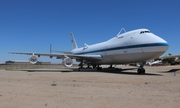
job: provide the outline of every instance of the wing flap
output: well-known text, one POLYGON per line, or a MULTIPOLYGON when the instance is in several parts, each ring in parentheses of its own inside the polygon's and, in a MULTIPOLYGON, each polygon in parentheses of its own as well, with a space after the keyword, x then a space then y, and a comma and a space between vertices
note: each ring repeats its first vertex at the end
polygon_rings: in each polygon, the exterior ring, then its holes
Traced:
POLYGON ((102 56, 100 55, 66 55, 71 58, 77 59, 90 60, 91 61, 92 60, 93 61, 98 60, 102 60, 102 56))

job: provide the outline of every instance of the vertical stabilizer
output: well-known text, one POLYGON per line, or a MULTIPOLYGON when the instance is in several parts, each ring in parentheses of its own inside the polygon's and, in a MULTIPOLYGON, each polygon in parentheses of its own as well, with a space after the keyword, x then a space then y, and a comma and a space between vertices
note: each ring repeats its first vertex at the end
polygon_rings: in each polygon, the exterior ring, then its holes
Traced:
POLYGON ((74 49, 78 48, 77 44, 74 37, 73 33, 71 32, 70 34, 71 38, 72 48, 74 49))

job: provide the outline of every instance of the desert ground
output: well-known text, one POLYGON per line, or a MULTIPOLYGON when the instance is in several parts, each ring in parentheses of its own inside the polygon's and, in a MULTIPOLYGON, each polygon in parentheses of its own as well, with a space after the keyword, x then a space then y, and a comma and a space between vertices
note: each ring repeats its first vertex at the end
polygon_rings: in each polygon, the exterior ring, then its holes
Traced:
POLYGON ((106 69, 99 72, 92 70, 84 70, 78 71, 75 69, 65 69, 61 68, 55 69, 33 69, 27 70, 0 70, 0 108, 180 108, 180 70, 179 72, 180 66, 146 67, 146 74, 140 75, 136 73, 136 67, 126 66, 118 66, 122 70, 112 70, 106 69), (176 75, 173 73, 176 72, 176 75))

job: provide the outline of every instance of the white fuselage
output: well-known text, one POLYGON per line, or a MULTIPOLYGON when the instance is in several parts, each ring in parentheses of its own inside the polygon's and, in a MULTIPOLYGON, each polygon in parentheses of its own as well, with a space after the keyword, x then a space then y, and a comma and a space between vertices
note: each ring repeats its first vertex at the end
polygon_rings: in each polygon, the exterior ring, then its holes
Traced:
POLYGON ((94 62, 92 61, 90 62, 97 64, 123 64, 127 63, 144 62, 148 60, 156 58, 163 54, 168 48, 168 43, 164 40, 161 38, 157 36, 152 33, 150 33, 148 29, 137 29, 139 30, 135 30, 121 34, 107 41, 92 45, 85 45, 84 47, 75 49, 71 51, 74 55, 78 55, 95 54, 101 55, 103 59, 99 61, 94 62))

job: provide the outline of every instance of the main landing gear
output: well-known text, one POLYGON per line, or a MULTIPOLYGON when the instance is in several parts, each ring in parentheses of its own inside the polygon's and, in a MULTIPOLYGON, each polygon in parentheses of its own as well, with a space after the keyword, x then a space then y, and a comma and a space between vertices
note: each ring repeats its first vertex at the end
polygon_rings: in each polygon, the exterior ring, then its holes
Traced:
POLYGON ((140 63, 139 67, 137 71, 138 74, 144 74, 145 73, 145 69, 143 68, 144 64, 145 63, 140 63))
POLYGON ((97 71, 101 71, 102 70, 102 66, 101 68, 98 64, 97 67, 97 71))
POLYGON ((79 65, 78 71, 80 71, 82 69, 90 69, 94 68, 92 69, 97 69, 97 71, 101 71, 102 70, 102 66, 101 68, 99 64, 93 64, 93 65, 88 63, 84 63, 83 60, 79 65), (85 68, 84 67, 84 65, 87 65, 87 67, 85 68))
POLYGON ((82 61, 79 65, 78 71, 80 71, 80 69, 83 69, 83 65, 84 65, 82 61))

